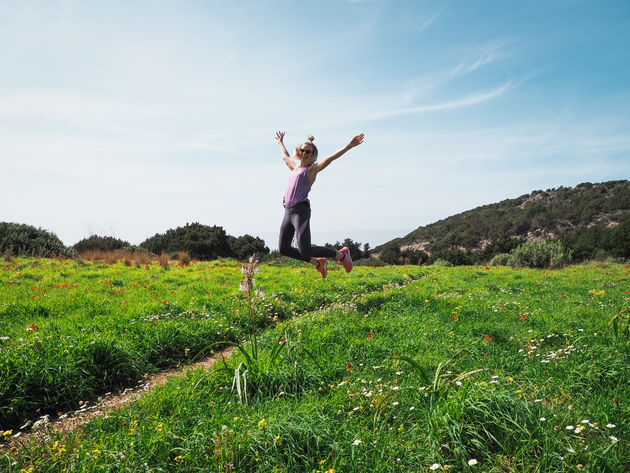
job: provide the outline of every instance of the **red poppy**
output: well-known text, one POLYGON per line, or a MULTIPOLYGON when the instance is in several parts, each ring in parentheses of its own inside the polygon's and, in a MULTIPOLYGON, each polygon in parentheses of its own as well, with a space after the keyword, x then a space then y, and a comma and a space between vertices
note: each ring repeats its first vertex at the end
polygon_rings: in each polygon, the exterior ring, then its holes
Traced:
POLYGON ((352 364, 350 363, 347 364, 347 369, 350 370, 352 369, 352 364))
POLYGON ((488 343, 490 343, 492 341, 492 337, 488 334, 486 334, 484 338, 484 341, 488 343))
POLYGON ((28 326, 27 331, 32 332, 38 331, 39 329, 39 327, 35 324, 33 323, 29 328, 28 326))
POLYGON ((525 320, 527 318, 526 314, 522 314, 520 317, 521 320, 525 320))
POLYGON ((370 332, 367 337, 368 339, 372 339, 374 335, 372 335, 374 334, 370 332))
POLYGON ((454 315, 452 315, 451 318, 452 320, 456 320, 458 318, 454 315))

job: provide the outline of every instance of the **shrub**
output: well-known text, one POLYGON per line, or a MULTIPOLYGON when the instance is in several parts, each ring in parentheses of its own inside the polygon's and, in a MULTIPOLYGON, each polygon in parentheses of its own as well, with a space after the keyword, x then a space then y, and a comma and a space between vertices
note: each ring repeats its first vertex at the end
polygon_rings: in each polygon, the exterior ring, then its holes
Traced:
POLYGON ((92 250, 98 250, 106 252, 109 252, 122 249, 131 245, 127 242, 110 236, 102 236, 92 235, 76 243, 73 247, 78 253, 81 253, 92 250))
POLYGON ((453 263, 447 260, 442 259, 438 259, 434 261, 433 265, 443 267, 453 267, 454 265, 453 263))
POLYGON ((163 251, 160 255, 158 259, 159 265, 163 268, 165 269, 169 267, 169 255, 165 252, 163 251))
POLYGON ((508 253, 503 253, 495 255, 492 259, 491 259, 489 264, 492 266, 507 266, 509 262, 511 255, 508 253))
POLYGON ((181 251, 187 251, 191 258, 202 260, 212 260, 220 258, 232 258, 247 259, 252 253, 265 254, 270 251, 264 244, 263 240, 247 235, 237 238, 228 235, 222 227, 204 225, 197 223, 191 223, 184 226, 169 230, 163 234, 157 234, 141 243, 141 247, 155 254, 160 254, 164 251, 175 254, 181 251))
POLYGON ((28 225, 22 224, 0 222, 0 252, 4 253, 8 250, 14 255, 47 257, 60 255, 69 256, 70 252, 56 235, 48 231, 28 225))
POLYGON ((191 259, 190 254, 186 251, 180 251, 178 254, 178 259, 181 265, 186 266, 187 266, 191 263, 191 259))
POLYGON ((457 266, 460 265, 469 265, 472 261, 471 254, 454 248, 449 248, 438 251, 435 256, 437 260, 443 260, 452 263, 451 265, 457 266))
POLYGON ((363 258, 355 262, 354 261, 355 266, 359 266, 378 267, 385 266, 388 264, 380 259, 373 257, 369 257, 367 258, 363 258))
POLYGON ((544 268, 548 267, 557 268, 567 264, 571 262, 571 253, 561 241, 557 240, 548 240, 544 241, 533 241, 525 243, 514 250, 509 260, 508 265, 515 267, 527 267, 544 268))
POLYGON ((263 255, 268 254, 270 250, 265 246, 265 242, 261 239, 247 234, 236 238, 234 237, 228 237, 231 255, 237 259, 243 261, 249 259, 252 254, 263 255))
POLYGON ((388 243, 383 249, 380 253, 379 258, 386 263, 394 265, 401 264, 402 256, 401 251, 399 247, 396 243, 388 243))

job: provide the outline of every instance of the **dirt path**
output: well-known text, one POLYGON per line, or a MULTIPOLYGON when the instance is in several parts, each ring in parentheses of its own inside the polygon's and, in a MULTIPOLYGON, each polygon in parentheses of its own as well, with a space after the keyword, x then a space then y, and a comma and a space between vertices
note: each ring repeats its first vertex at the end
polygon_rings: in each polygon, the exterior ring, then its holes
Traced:
POLYGON ((28 444, 33 439, 47 440, 54 433, 71 431, 94 418, 116 410, 138 399, 155 388, 164 384, 171 379, 177 377, 182 377, 192 370, 197 369, 207 369, 223 357, 228 358, 233 351, 234 347, 228 347, 198 361, 187 365, 146 376, 140 383, 133 388, 128 388, 119 393, 113 394, 109 393, 99 398, 95 404, 85 403, 77 410, 63 415, 56 419, 49 421, 46 415, 32 425, 31 430, 27 432, 19 432, 8 438, 4 444, 0 444, 0 451, 28 444))

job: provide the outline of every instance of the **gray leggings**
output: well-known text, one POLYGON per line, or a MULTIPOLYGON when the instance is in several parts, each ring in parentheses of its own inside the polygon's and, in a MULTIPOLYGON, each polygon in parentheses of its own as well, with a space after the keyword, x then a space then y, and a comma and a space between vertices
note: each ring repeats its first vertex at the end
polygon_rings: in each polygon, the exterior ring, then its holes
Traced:
POLYGON ((290 207, 285 208, 285 214, 280 228, 279 245, 279 250, 281 254, 296 259, 309 262, 312 257, 319 257, 336 258, 336 251, 328 248, 315 246, 311 246, 310 219, 311 213, 310 204, 305 201, 290 207), (291 246, 292 240, 297 231, 297 249, 291 246))

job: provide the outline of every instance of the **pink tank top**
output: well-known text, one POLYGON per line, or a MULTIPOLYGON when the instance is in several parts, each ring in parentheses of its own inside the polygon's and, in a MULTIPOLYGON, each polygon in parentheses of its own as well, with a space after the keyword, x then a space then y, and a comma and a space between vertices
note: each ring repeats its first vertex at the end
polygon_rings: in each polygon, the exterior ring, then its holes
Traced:
POLYGON ((297 168, 292 171, 290 175, 288 184, 283 201, 283 205, 286 207, 291 207, 301 202, 308 201, 308 195, 311 188, 311 184, 307 175, 308 167, 304 168, 297 168))

